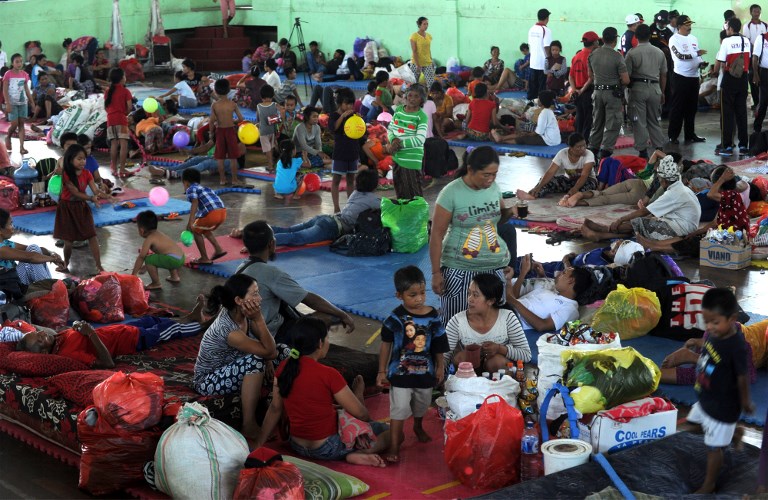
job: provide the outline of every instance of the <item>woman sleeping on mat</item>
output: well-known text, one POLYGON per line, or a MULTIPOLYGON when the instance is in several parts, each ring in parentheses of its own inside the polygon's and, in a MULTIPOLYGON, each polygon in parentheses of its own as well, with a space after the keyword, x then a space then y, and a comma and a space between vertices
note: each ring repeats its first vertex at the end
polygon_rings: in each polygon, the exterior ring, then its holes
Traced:
POLYGON ((263 446, 272 434, 285 411, 290 427, 289 445, 300 455, 317 460, 344 460, 352 464, 385 467, 387 463, 377 454, 388 449, 390 436, 387 424, 372 422, 363 401, 364 382, 362 376, 357 375, 351 389, 338 371, 319 362, 326 356, 330 345, 327 328, 324 322, 316 318, 302 317, 289 329, 289 337, 293 339, 289 358, 282 362, 275 373, 273 399, 265 417, 263 426, 255 447, 263 446), (337 413, 336 405, 340 406, 346 413, 364 423, 370 422, 370 430, 367 434, 368 440, 360 439, 360 434, 350 437, 337 413), (367 441, 370 446, 360 447, 362 441, 367 441), (356 444, 350 447, 352 439, 356 444))
POLYGON ((587 191, 596 189, 598 185, 595 173, 595 161, 594 154, 587 147, 586 139, 579 133, 571 133, 568 139, 568 147, 561 150, 555 155, 550 166, 534 188, 529 191, 517 190, 516 194, 519 199, 526 200, 533 200, 544 196, 550 193, 565 193, 561 202, 581 191, 587 191))
MULTIPOLYGON (((693 385, 696 380, 696 364, 699 358, 701 349, 709 335, 705 332, 702 338, 689 340, 685 342, 684 346, 665 357, 661 365, 661 383, 684 385, 693 385)), ((748 325, 741 325, 741 329, 747 342, 749 376, 751 384, 756 382, 756 369, 765 367, 768 363, 768 354, 766 338, 768 334, 768 319, 748 325)))

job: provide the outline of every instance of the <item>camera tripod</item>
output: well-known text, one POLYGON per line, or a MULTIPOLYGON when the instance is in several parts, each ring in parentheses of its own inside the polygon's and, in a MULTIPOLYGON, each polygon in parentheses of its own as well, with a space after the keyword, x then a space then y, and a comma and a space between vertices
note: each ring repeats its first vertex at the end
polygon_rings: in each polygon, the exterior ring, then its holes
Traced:
POLYGON ((303 59, 304 64, 307 64, 307 71, 304 72, 304 77, 305 92, 309 93, 306 95, 311 95, 312 86, 312 78, 307 79, 307 73, 309 70, 307 61, 306 46, 304 38, 303 31, 301 26, 302 22, 299 17, 296 17, 288 38, 289 45, 292 40, 294 33, 296 33, 297 39, 297 47, 303 59), (309 91, 306 90, 308 83, 309 85, 309 91))

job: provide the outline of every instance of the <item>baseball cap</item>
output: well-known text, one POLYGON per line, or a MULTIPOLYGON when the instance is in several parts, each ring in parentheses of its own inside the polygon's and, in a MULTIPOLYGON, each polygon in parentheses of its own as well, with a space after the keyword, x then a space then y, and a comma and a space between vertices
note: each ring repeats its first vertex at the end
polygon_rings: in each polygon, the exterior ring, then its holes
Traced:
POLYGON ((678 17, 677 24, 678 26, 682 26, 685 25, 689 26, 694 23, 690 18, 689 16, 685 15, 681 15, 678 17))
POLYGON ((640 22, 640 18, 635 14, 629 14, 631 15, 627 15, 625 20, 627 25, 631 25, 636 24, 640 22))
POLYGON ((588 31, 583 34, 581 41, 584 42, 589 43, 593 43, 598 40, 599 40, 599 36, 596 32, 592 31, 588 31))
POLYGON ((615 27, 608 27, 603 30, 602 35, 602 39, 608 43, 610 43, 618 38, 618 33, 615 27))
POLYGON ((640 13, 635 13, 635 14, 638 18, 641 23, 645 22, 644 21, 644 18, 642 14, 640 13))
POLYGON ((679 13, 677 9, 669 11, 668 16, 669 19, 678 18, 680 14, 679 13))
POLYGON ((655 21, 659 23, 668 23, 669 21, 669 13, 665 10, 661 10, 656 14, 655 19, 655 21))

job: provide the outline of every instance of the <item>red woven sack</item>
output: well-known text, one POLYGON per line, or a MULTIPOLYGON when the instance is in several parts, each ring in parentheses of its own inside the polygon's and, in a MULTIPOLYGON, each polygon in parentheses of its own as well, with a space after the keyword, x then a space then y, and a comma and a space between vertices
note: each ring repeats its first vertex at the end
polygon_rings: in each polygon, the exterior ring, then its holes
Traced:
POLYGON ((117 278, 113 275, 102 274, 80 282, 74 291, 73 300, 76 307, 83 319, 93 322, 104 323, 120 322, 124 320, 121 285, 117 278))
POLYGON ((68 291, 65 284, 61 281, 56 281, 53 285, 51 291, 47 294, 43 296, 31 299, 28 304, 31 310, 32 323, 47 327, 58 331, 66 326, 69 318, 69 308, 70 304, 69 300, 68 291))
POLYGON ((251 452, 245 462, 245 466, 240 472, 237 486, 234 493, 234 499, 241 500, 255 499, 260 500, 289 500, 305 498, 304 485, 302 474, 296 465, 283 461, 281 455, 270 449, 262 447, 251 452))
POLYGON ((153 460, 161 432, 160 428, 138 432, 126 432, 113 428, 100 416, 93 406, 79 413, 77 423, 78 438, 81 444, 81 453, 79 487, 84 489, 95 495, 103 495, 120 490, 132 484, 144 482, 143 468, 146 462, 153 460))
POLYGON ((148 372, 127 374, 122 372, 117 372, 93 389, 94 404, 102 418, 109 424, 117 429, 125 431, 143 430, 156 425, 162 418, 164 394, 164 382, 158 375, 148 372))

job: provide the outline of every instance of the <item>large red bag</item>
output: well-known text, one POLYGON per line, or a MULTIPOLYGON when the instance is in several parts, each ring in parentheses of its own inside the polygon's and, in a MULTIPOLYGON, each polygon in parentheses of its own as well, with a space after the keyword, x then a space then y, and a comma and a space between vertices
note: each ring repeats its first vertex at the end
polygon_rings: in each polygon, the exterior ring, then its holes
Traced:
POLYGON ((239 500, 255 499, 259 500, 304 499, 305 495, 303 477, 299 469, 296 465, 283 461, 282 456, 271 449, 262 447, 251 452, 245 462, 245 467, 240 471, 237 486, 234 493, 234 499, 239 500))
POLYGON ((29 305, 31 312, 32 322, 37 325, 44 326, 58 331, 66 326, 69 318, 69 308, 70 304, 69 300, 68 291, 65 284, 61 281, 56 281, 53 285, 51 290, 48 294, 34 298, 29 301, 29 305))
POLYGON ((500 488, 519 481, 519 468, 521 449, 521 442, 524 426, 522 414, 519 410, 509 405, 504 399, 497 395, 490 395, 484 401, 479 410, 457 421, 445 420, 446 441, 444 451, 445 460, 453 475, 463 484, 472 488, 500 488), (496 398, 495 402, 488 401, 496 398))
POLYGON ((142 280, 138 276, 125 274, 111 273, 105 273, 108 275, 114 276, 119 282, 121 290, 122 305, 125 313, 136 316, 140 316, 146 313, 149 308, 148 297, 149 299, 149 292, 145 290, 142 280))
POLYGON ((80 282, 73 293, 73 301, 84 320, 101 323, 107 323, 120 322, 124 320, 124 314, 122 302, 122 293, 120 284, 117 278, 113 275, 102 274, 80 282))
POLYGON ((103 495, 120 490, 132 484, 144 481, 143 468, 146 462, 152 461, 161 433, 159 428, 136 432, 121 431, 109 425, 94 407, 88 407, 78 415, 77 424, 78 437, 81 444, 81 454, 79 486, 95 495, 103 495))
POLYGON ((94 405, 103 419, 110 425, 119 430, 129 431, 142 430, 156 425, 162 417, 164 396, 164 382, 160 376, 147 372, 138 372, 127 374, 122 372, 118 372, 94 388, 93 393, 94 405))

